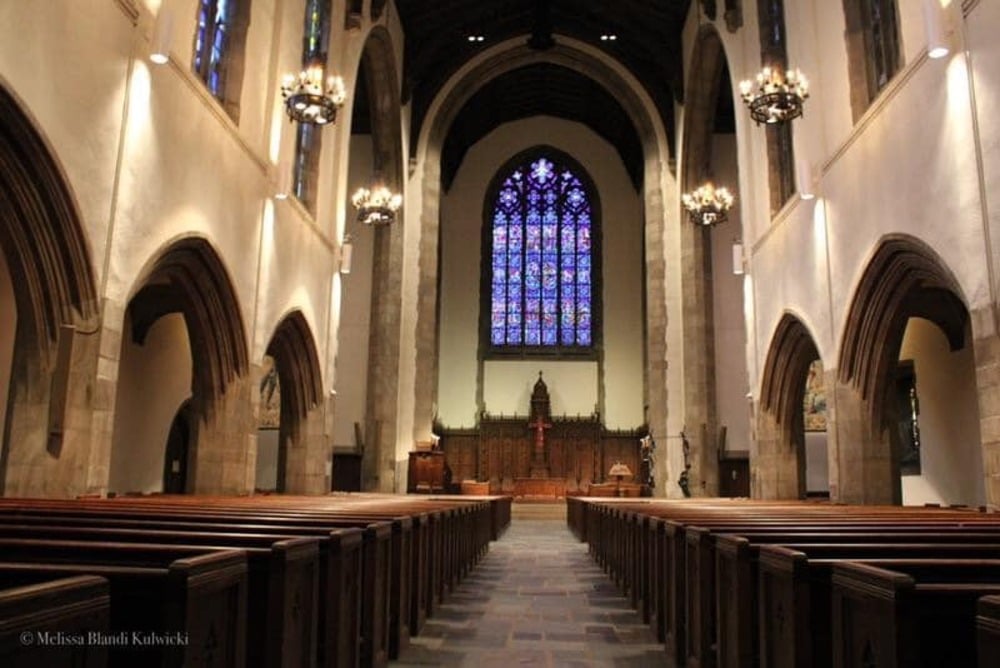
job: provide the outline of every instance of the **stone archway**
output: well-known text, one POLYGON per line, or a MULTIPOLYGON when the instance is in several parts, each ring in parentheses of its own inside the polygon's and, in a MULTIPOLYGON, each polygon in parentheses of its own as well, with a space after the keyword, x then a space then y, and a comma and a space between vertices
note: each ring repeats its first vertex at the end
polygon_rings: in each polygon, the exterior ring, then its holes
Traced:
POLYGON ((834 389, 833 415, 836 461, 831 461, 831 498, 848 503, 901 503, 898 435, 892 425, 896 415, 891 390, 903 336, 909 317, 920 317, 935 323, 945 334, 953 351, 966 345, 969 316, 958 282, 937 254, 922 241, 907 235, 890 235, 880 241, 855 290, 844 328, 834 389))
MULTIPOLYGON (((398 491, 399 458, 396 454, 398 435, 400 343, 404 254, 404 226, 401 219, 391 225, 374 227, 349 223, 347 227, 354 238, 353 276, 371 270, 370 298, 364 309, 353 303, 344 317, 364 318, 364 322, 348 323, 365 332, 365 340, 347 342, 344 336, 344 320, 339 324, 342 348, 338 344, 338 377, 347 366, 354 366, 367 382, 346 385, 337 380, 341 392, 340 405, 353 413, 349 416, 341 410, 336 418, 340 432, 353 434, 344 421, 363 423, 363 488, 385 492, 398 491), (366 362, 344 363, 344 355, 367 358, 366 362), (365 392, 363 397, 347 397, 351 391, 365 392)), ((377 25, 369 32, 359 61, 356 90, 362 91, 355 104, 355 116, 363 114, 365 127, 354 131, 371 138, 370 174, 348 174, 368 187, 375 180, 397 193, 403 192, 404 172, 399 81, 391 36, 386 28, 377 25)), ((355 297, 348 294, 344 305, 355 297)))
POLYGON ((9 270, 17 314, 9 382, 3 391, 6 404, 2 449, 0 453, 0 492, 10 495, 71 496, 86 491, 86 475, 91 445, 91 425, 94 407, 99 324, 99 309, 88 243, 70 189, 57 161, 44 138, 13 95, 0 86, 0 247, 9 270))
POLYGON ((309 325, 301 311, 296 310, 288 314, 277 327, 265 352, 274 359, 280 386, 280 410, 277 490, 282 492, 319 494, 328 491, 326 467, 330 455, 324 445, 322 403, 323 386, 317 350, 309 325))
MULTIPOLYGON (((742 291, 737 283, 729 284, 734 278, 728 269, 713 266, 713 255, 729 256, 730 243, 721 239, 734 234, 732 230, 722 231, 722 227, 735 226, 735 239, 742 237, 736 208, 731 222, 711 228, 688 223, 686 214, 680 217, 682 303, 683 307, 684 378, 686 434, 692 450, 691 478, 695 495, 713 495, 718 493, 718 462, 723 453, 720 407, 720 391, 738 396, 727 405, 739 404, 739 396, 746 394, 746 377, 718 378, 729 368, 724 359, 717 364, 717 357, 729 350, 723 341, 716 350, 716 298, 721 294, 722 316, 719 332, 736 331, 732 322, 725 322, 728 313, 737 312, 738 329, 742 331, 742 291)), ((731 102, 732 84, 721 39, 714 25, 706 24, 700 27, 692 53, 691 66, 687 75, 679 181, 683 192, 690 192, 708 181, 716 182, 720 176, 717 125, 721 98, 731 102)), ((729 409, 730 423, 740 420, 740 429, 730 431, 746 433, 747 425, 742 413, 729 409)), ((717 183, 731 188, 736 184, 717 183)), ((735 154, 735 142, 730 149, 735 154)))
POLYGON ((803 398, 810 366, 819 356, 814 340, 805 325, 796 317, 786 313, 779 322, 773 335, 763 371, 755 448, 751 455, 751 490, 753 498, 776 499, 796 499, 805 497, 805 442, 803 398))
MULTIPOLYGON (((416 177, 420 185, 407 201, 420 204, 420 211, 409 211, 408 233, 419 239, 419 256, 415 270, 415 370, 405 381, 412 382, 414 398, 412 439, 425 441, 431 434, 438 375, 438 347, 437 332, 439 240, 441 189, 441 157, 444 140, 456 116, 477 90, 505 72, 540 63, 563 66, 591 78, 616 98, 636 127, 643 149, 643 208, 644 222, 646 318, 644 391, 648 408, 647 418, 651 434, 662 443, 682 429, 679 409, 671 415, 667 404, 680 407, 680 374, 668 374, 667 321, 681 319, 680 304, 668 288, 668 255, 676 264, 681 262, 673 230, 667 230, 666 213, 675 209, 667 134, 655 106, 640 84, 619 64, 594 48, 559 34, 554 45, 543 52, 531 48, 519 39, 502 42, 463 67, 446 83, 430 105, 418 140, 416 177), (678 389, 672 397, 667 390, 670 385, 678 389)), ((663 457, 656 479, 670 480, 668 458, 663 457)))
MULTIPOLYGON (((218 254, 205 238, 186 237, 172 243, 154 260, 129 302, 125 317, 129 327, 122 337, 122 367, 127 359, 126 347, 143 347, 150 333, 167 318, 175 320, 173 341, 185 337, 191 363, 190 379, 191 411, 193 425, 188 490, 197 493, 245 493, 253 490, 254 454, 249 437, 253 430, 250 374, 247 341, 240 308, 231 279, 218 254)), ((124 437, 129 418, 121 405, 116 405, 112 464, 129 455, 120 451, 127 447, 160 447, 160 443, 134 444, 124 437)), ((142 387, 152 401, 158 387, 146 378, 142 387)), ((132 390, 119 382, 117 390, 119 399, 132 390)), ((116 484, 128 488, 132 481, 120 478, 116 484)), ((119 368, 119 378, 127 375, 128 369, 119 368)))

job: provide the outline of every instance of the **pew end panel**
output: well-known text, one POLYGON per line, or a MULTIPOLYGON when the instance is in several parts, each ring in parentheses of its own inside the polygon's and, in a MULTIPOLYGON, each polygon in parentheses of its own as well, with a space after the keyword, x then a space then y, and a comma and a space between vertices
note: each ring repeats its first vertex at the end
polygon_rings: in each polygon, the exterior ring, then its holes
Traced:
POLYGON ((77 576, 0 590, 0 664, 8 668, 36 668, 40 666, 101 668, 107 665, 108 657, 107 647, 102 644, 88 641, 90 634, 107 634, 110 627, 110 598, 108 582, 105 578, 94 576, 77 576), (67 642, 49 640, 53 639, 74 639, 67 642), (78 637, 84 642, 75 642, 78 637))

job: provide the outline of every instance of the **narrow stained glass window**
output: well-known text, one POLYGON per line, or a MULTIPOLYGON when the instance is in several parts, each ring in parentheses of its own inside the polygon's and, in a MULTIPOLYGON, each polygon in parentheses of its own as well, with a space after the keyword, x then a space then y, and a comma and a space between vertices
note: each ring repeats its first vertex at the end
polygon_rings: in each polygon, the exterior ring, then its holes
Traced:
POLYGON ((495 351, 515 350, 545 352, 560 350, 588 351, 594 344, 592 268, 593 194, 576 171, 556 154, 532 152, 533 157, 517 164, 497 179, 489 211, 492 228, 486 238, 491 246, 483 259, 489 263, 489 347, 495 351))
MULTIPOLYGON (((318 166, 321 147, 321 128, 305 123, 299 123, 297 129, 293 181, 296 196, 308 210, 315 213, 315 201, 318 184, 318 166)), ((307 0, 304 21, 302 63, 304 68, 316 64, 325 66, 328 52, 330 17, 330 0, 307 0)))
POLYGON ((241 86, 243 53, 246 32, 249 24, 249 0, 198 0, 192 64, 193 71, 205 84, 212 95, 221 102, 231 117, 237 121, 241 86))

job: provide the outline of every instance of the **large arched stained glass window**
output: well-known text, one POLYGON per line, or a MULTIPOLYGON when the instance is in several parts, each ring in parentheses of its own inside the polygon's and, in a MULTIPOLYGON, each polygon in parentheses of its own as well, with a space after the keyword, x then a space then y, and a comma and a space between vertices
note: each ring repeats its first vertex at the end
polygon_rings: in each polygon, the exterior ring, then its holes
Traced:
POLYGON ((594 349, 596 333, 595 279, 598 275, 596 195, 583 170, 566 156, 553 149, 535 149, 509 163, 498 175, 491 190, 487 207, 489 234, 486 240, 488 272, 487 278, 489 299, 488 348, 494 352, 588 352, 594 349))

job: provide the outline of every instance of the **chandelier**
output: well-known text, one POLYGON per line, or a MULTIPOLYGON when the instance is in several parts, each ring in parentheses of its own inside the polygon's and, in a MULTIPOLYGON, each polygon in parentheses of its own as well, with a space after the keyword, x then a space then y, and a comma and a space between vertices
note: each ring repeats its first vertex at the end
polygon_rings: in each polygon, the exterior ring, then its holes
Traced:
POLYGON ((401 195, 392 193, 386 186, 377 186, 370 190, 366 188, 359 188, 352 197, 352 203, 358 210, 357 221, 363 224, 379 226, 391 224, 395 219, 395 215, 402 203, 401 195))
POLYGON ((689 215, 692 222, 704 226, 710 226, 727 221, 728 212, 734 202, 734 196, 725 188, 717 188, 711 183, 706 183, 690 193, 682 194, 682 202, 689 215))
POLYGON ((740 83, 741 97, 750 110, 751 117, 758 123, 773 124, 789 121, 802 115, 804 101, 808 96, 808 81, 799 69, 791 69, 784 73, 780 68, 764 67, 754 80, 745 80, 740 83))
POLYGON ((335 122, 338 110, 346 101, 346 93, 343 79, 338 76, 330 76, 324 81, 324 71, 321 65, 311 65, 297 75, 289 74, 285 75, 281 88, 282 95, 285 101, 286 111, 291 120, 306 124, 323 125, 335 122))

